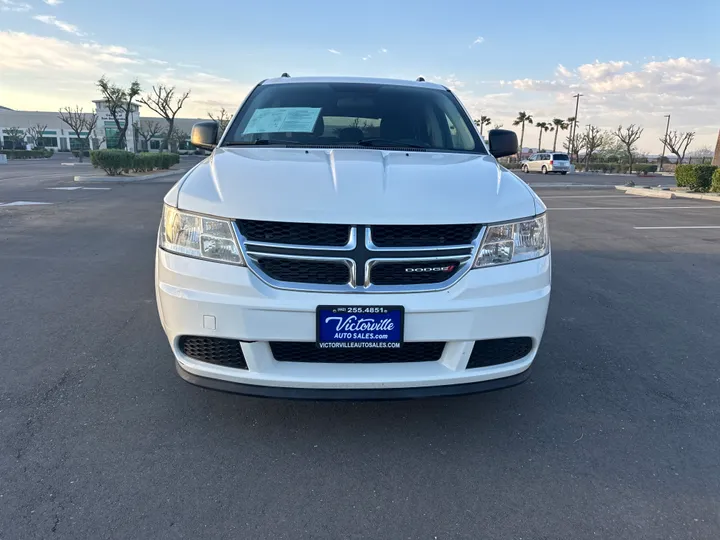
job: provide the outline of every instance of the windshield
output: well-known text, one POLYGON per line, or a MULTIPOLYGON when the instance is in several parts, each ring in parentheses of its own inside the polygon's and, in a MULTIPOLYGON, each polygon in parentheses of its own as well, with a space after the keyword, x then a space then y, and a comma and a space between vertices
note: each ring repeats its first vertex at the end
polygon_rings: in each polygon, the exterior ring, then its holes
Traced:
POLYGON ((223 141, 223 145, 257 144, 278 145, 381 147, 455 152, 486 153, 474 127, 452 93, 445 90, 394 85, 358 83, 285 83, 259 86, 253 91, 235 119, 223 141))

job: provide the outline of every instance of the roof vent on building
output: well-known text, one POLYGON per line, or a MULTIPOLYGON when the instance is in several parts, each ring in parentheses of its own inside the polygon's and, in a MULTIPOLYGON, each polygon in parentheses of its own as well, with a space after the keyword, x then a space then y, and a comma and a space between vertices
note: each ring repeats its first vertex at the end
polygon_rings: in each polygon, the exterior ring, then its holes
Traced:
POLYGON ((290 76, 287 72, 283 72, 285 73, 282 73, 281 78, 290 78, 290 76))
POLYGON ((424 77, 421 76, 416 79, 417 82, 425 82, 425 81, 424 77))

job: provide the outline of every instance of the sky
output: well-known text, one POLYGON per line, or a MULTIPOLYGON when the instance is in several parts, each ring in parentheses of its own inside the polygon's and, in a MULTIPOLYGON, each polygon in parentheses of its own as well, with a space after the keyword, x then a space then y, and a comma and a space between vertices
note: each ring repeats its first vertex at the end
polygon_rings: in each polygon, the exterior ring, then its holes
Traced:
MULTIPOLYGON (((103 74, 120 85, 137 78, 146 91, 159 82, 192 91, 181 117, 205 117, 223 107, 234 112, 256 82, 288 72, 292 75, 344 75, 416 79, 419 75, 453 89, 473 116, 488 115, 493 123, 510 129, 519 111, 527 111, 537 122, 573 116, 575 105, 574 94, 581 92, 579 115, 580 130, 588 123, 610 130, 633 123, 645 127, 638 146, 643 152, 660 153, 667 114, 671 115, 671 129, 698 133, 690 150, 714 145, 720 125, 720 0, 607 0, 592 2, 556 0, 550 4, 517 0, 512 2, 413 0, 345 2, 322 0, 273 0, 216 0, 206 4, 184 0, 165 1, 125 0, 0 0, 0 105, 21 110, 56 110, 67 105, 92 109, 91 100, 100 98, 94 84, 103 74)), ((538 128, 527 127, 524 146, 537 146, 538 128)))

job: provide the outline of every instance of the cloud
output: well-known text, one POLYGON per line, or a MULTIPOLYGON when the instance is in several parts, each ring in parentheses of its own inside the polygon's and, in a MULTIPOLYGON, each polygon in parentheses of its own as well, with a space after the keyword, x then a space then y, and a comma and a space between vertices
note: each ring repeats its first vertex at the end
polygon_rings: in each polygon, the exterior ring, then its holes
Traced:
POLYGON ((7 12, 26 12, 31 10, 32 6, 24 2, 19 2, 12 0, 0 0, 0 11, 7 12))
POLYGON ((460 89, 466 86, 466 83, 463 81, 458 79, 455 74, 451 74, 445 77, 439 76, 434 76, 430 77, 430 80, 439 84, 441 84, 453 91, 460 89))
POLYGON ((557 76, 562 77, 569 78, 573 76, 572 72, 571 72, 561 64, 558 64, 555 73, 557 76))
POLYGON ((623 68, 630 65, 630 63, 626 61, 613 61, 602 63, 596 60, 594 63, 581 65, 577 69, 580 77, 586 80, 596 80, 605 78, 609 75, 621 72, 623 68))
POLYGON ((482 44, 485 40, 483 37, 479 36, 474 40, 470 46, 470 48, 471 48, 476 45, 482 44))
POLYGON ((63 3, 63 0, 43 0, 45 4, 52 6, 56 6, 63 3))
POLYGON ((167 65, 168 63, 169 62, 157 59, 150 58, 146 60, 150 63, 158 65, 167 65))
POLYGON ((332 49, 327 49, 328 51, 329 52, 335 55, 340 55, 341 53, 341 52, 337 50, 330 48, 332 49))
POLYGON ((195 69, 198 68, 200 68, 200 66, 195 64, 177 63, 177 65, 178 67, 195 69))
POLYGON ((32 18, 46 24, 54 26, 66 32, 79 36, 85 35, 79 31, 78 27, 72 24, 59 20, 55 16, 47 15, 37 15, 32 18))
POLYGON ((388 52, 389 51, 385 48, 382 48, 377 51, 384 54, 388 52))
POLYGON ((367 61, 367 60, 372 58, 371 54, 366 56, 362 58, 363 61, 367 61))

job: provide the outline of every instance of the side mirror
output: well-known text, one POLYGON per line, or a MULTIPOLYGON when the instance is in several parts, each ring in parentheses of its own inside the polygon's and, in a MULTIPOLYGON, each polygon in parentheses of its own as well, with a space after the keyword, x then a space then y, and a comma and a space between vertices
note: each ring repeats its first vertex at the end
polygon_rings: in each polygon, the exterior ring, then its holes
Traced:
POLYGON ((513 131, 500 129, 493 129, 488 132, 490 152, 494 157, 498 158, 511 155, 518 153, 518 143, 517 136, 513 131))
POLYGON ((219 127, 217 122, 213 121, 205 121, 194 124, 192 128, 190 141, 192 145, 207 150, 213 150, 217 144, 219 127))

